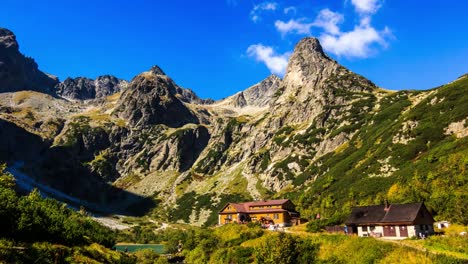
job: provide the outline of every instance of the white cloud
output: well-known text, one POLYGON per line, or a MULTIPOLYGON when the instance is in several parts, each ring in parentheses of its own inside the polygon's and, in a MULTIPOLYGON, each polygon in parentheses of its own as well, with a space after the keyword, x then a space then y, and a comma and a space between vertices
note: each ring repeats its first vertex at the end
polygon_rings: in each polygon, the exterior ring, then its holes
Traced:
POLYGON ((254 6, 250 13, 250 17, 253 22, 256 22, 260 20, 260 18, 259 14, 264 11, 274 11, 277 9, 278 5, 276 2, 264 2, 254 6))
POLYGON ((314 26, 323 28, 325 31, 331 34, 339 34, 340 32, 338 25, 344 21, 344 19, 343 15, 332 11, 327 8, 320 11, 313 25, 314 26))
POLYGON ((337 26, 344 21, 343 15, 326 9, 321 10, 313 25, 324 29, 319 38, 324 50, 339 56, 363 58, 369 57, 376 52, 378 46, 385 48, 388 44, 386 40, 391 34, 390 30, 386 27, 381 31, 376 30, 371 24, 371 13, 376 12, 380 6, 379 0, 352 0, 361 16, 359 24, 354 26, 353 30, 344 32, 337 26))
POLYGON ((382 4, 382 0, 351 0, 351 2, 359 14, 371 14, 376 13, 379 8, 380 8, 382 4))
POLYGON ((340 28, 340 24, 344 22, 344 17, 341 13, 334 12, 327 8, 320 11, 313 23, 307 23, 305 18, 297 20, 292 19, 287 22, 276 20, 275 25, 276 29, 281 33, 283 37, 287 34, 311 35, 312 28, 320 28, 323 30, 320 34, 319 38, 324 50, 339 56, 362 58, 368 57, 375 53, 378 47, 387 47, 387 39, 391 34, 390 30, 386 27, 381 31, 376 30, 371 24, 371 12, 376 12, 379 6, 379 1, 351 0, 362 5, 359 7, 367 13, 359 13, 360 17, 359 25, 357 23, 351 31, 344 31, 340 28))
POLYGON ((363 58, 368 57, 374 53, 376 45, 386 47, 387 43, 385 37, 391 33, 387 27, 382 31, 378 31, 369 25, 357 25, 352 31, 339 33, 340 34, 335 35, 327 33, 323 33, 319 38, 322 45, 325 50, 339 56, 363 58))
POLYGON ((283 14, 290 14, 288 13, 296 14, 297 10, 296 7, 292 6, 290 6, 285 8, 284 8, 283 12, 285 13, 283 14))
POLYGON ((289 52, 282 54, 278 54, 274 51, 272 47, 261 45, 263 44, 255 44, 249 46, 247 50, 247 55, 254 58, 258 61, 265 63, 265 64, 271 73, 283 76, 285 72, 288 63, 288 59, 291 53, 289 52))
POLYGON ((292 19, 287 22, 282 21, 278 20, 274 23, 276 28, 283 36, 289 33, 295 33, 301 35, 307 35, 311 34, 311 28, 313 25, 313 23, 303 23, 304 19, 294 20, 296 19, 292 19))

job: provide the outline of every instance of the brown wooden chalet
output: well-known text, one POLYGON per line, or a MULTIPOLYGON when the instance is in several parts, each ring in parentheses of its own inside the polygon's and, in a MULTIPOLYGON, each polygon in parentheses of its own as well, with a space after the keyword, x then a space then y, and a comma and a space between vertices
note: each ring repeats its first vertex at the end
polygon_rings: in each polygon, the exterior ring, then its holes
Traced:
POLYGON ((383 237, 393 239, 403 239, 409 237, 422 236, 426 236, 434 233, 433 225, 434 220, 431 214, 422 202, 418 203, 402 204, 391 204, 356 207, 353 208, 351 214, 346 222, 348 233, 354 233, 360 236, 366 236, 383 237))
POLYGON ((225 205, 219 213, 219 217, 218 222, 221 226, 223 224, 234 223, 257 222, 267 224, 272 224, 280 226, 289 226, 299 221, 299 214, 295 209, 295 205, 288 199, 283 199, 281 200, 256 201, 241 203, 229 203, 225 205))

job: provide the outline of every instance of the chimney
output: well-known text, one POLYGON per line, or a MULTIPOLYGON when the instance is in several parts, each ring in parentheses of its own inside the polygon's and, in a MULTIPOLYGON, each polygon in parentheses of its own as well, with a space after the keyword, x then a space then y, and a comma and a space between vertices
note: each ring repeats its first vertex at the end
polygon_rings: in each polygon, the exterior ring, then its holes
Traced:
POLYGON ((388 211, 389 207, 388 201, 386 198, 384 201, 385 206, 384 210, 387 211, 388 211))

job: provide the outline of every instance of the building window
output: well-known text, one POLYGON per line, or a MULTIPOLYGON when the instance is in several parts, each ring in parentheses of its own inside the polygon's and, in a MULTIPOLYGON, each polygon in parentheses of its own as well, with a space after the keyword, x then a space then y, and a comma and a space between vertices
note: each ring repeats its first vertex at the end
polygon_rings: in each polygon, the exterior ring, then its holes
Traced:
POLYGON ((273 215, 274 220, 275 219, 279 219, 279 213, 278 215, 277 213, 273 215))
POLYGON ((231 206, 227 206, 229 207, 226 209, 231 210, 231 206))
POLYGON ((362 230, 363 232, 367 232, 368 230, 368 226, 362 226, 362 230))
POLYGON ((230 220, 232 219, 232 216, 231 215, 227 215, 227 217, 226 218, 230 220))

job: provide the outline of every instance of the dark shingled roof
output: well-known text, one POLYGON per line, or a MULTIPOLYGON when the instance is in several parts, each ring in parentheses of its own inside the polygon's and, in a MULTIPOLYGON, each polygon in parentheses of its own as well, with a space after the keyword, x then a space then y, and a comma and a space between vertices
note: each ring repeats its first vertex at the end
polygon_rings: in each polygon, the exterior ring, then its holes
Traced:
POLYGON ((350 224, 358 225, 361 224, 374 224, 397 223, 411 223, 416 220, 421 209, 424 205, 421 201, 420 203, 400 204, 393 204, 388 207, 386 211, 385 205, 378 205, 358 207, 353 207, 351 214, 345 223, 349 225, 350 224))

